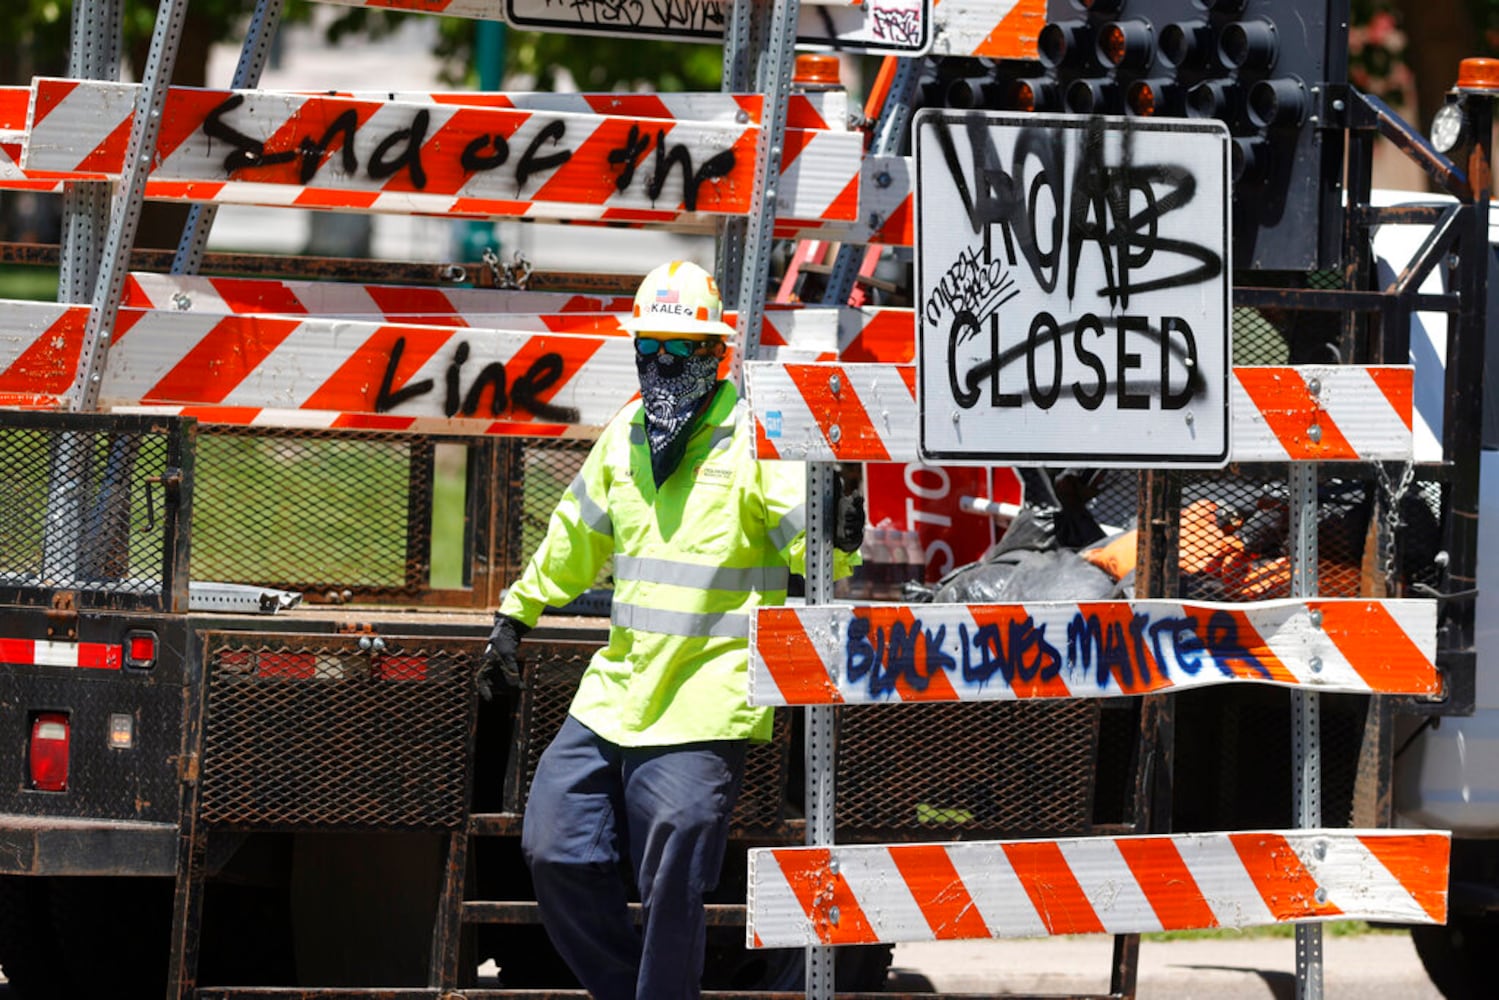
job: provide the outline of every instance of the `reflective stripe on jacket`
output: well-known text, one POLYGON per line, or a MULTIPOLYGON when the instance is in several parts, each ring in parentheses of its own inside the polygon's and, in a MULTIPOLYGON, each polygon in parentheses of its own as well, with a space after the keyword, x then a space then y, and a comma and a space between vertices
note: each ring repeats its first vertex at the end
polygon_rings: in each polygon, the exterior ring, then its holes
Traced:
MULTIPOLYGON (((547 605, 562 606, 590 586, 609 557, 614 556, 614 592, 608 643, 591 660, 572 703, 571 715, 618 746, 646 746, 738 738, 768 740, 771 732, 771 710, 747 706, 748 630, 755 607, 784 604, 789 571, 803 572, 805 549, 805 467, 801 462, 754 461, 753 418, 731 385, 723 383, 693 431, 681 462, 658 492, 654 485, 640 406, 633 403, 610 422, 552 515, 546 537, 499 610, 531 626, 547 605)), ((852 560, 839 551, 834 572, 846 573, 852 560)))

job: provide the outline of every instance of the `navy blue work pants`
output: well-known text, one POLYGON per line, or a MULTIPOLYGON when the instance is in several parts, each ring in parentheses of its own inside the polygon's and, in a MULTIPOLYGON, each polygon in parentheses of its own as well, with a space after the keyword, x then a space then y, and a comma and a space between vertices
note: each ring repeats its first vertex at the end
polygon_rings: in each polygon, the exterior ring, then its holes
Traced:
POLYGON ((725 853, 729 820, 741 786, 747 742, 721 741, 661 747, 629 748, 615 746, 570 716, 540 759, 525 808, 522 846, 533 880, 542 920, 555 947, 595 1000, 674 1000, 699 997, 706 938, 703 896, 716 885, 725 853), (637 929, 628 911, 628 888, 620 867, 621 859, 628 859, 644 911, 643 931, 637 929))

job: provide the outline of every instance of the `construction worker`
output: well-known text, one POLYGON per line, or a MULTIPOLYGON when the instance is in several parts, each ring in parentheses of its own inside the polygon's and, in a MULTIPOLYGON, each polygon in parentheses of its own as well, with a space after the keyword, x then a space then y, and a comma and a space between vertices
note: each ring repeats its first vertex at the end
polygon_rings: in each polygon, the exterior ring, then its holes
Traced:
MULTIPOLYGON (((522 844, 547 934, 583 985, 597 1000, 671 1000, 699 996, 706 939, 704 895, 717 884, 748 745, 771 738, 771 711, 747 705, 748 625, 756 607, 784 603, 790 572, 804 571, 805 469, 801 463, 755 461, 752 418, 733 385, 718 378, 730 334, 713 277, 694 263, 675 261, 654 269, 641 283, 626 328, 632 332, 642 397, 610 421, 552 516, 546 537, 502 602, 485 655, 513 682, 518 676, 517 644, 547 606, 562 606, 589 587, 612 555, 614 587, 608 643, 590 661, 561 730, 539 760, 525 810, 522 844), (643 930, 630 917, 620 862, 628 862, 643 909, 643 930)), ((848 572, 863 535, 864 505, 856 489, 844 489, 834 503, 835 574, 848 572)))

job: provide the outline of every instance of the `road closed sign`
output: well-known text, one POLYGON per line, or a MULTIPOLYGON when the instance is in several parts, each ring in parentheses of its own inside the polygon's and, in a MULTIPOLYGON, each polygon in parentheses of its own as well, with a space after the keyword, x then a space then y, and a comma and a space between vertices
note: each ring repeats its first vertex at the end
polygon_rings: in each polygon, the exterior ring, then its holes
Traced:
POLYGON ((1015 465, 1082 464, 1131 467, 1220 467, 1229 457, 1230 245, 1229 133, 1219 122, 928 110, 915 117, 915 255, 917 275, 919 448, 923 462, 983 461, 1015 465))

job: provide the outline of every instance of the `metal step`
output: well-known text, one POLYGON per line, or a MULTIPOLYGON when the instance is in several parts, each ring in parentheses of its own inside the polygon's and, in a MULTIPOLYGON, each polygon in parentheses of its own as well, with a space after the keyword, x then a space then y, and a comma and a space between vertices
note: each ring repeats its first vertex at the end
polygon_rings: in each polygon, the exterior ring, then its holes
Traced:
MULTIPOLYGON (((198 988, 193 995, 198 1000, 354 1000, 361 997, 370 1000, 588 1000, 590 994, 580 989, 509 989, 475 988, 444 990, 429 988, 297 988, 213 987, 198 988)), ((702 1000, 805 1000, 804 991, 710 991, 702 991, 702 1000)), ((933 993, 839 992, 834 995, 841 1000, 897 1000, 901 997, 939 997, 933 993)), ((1110 1000, 1110 994, 1070 996, 1065 1000, 1110 1000)), ((1025 1000, 1022 996, 1005 994, 1006 1000, 1025 1000)), ((1047 995, 1046 1000, 1063 1000, 1055 995, 1047 995)))
MULTIPOLYGON (((540 924, 539 905, 533 901, 490 901, 472 900, 463 902, 461 917, 463 924, 540 924)), ((713 927, 743 927, 746 922, 746 906, 742 904, 705 904, 707 925, 713 927)), ((641 919, 641 905, 632 902, 629 907, 633 919, 638 924, 641 919)))
POLYGON ((471 837, 492 836, 519 836, 522 828, 522 815, 518 813, 474 813, 469 818, 469 833, 471 837))

